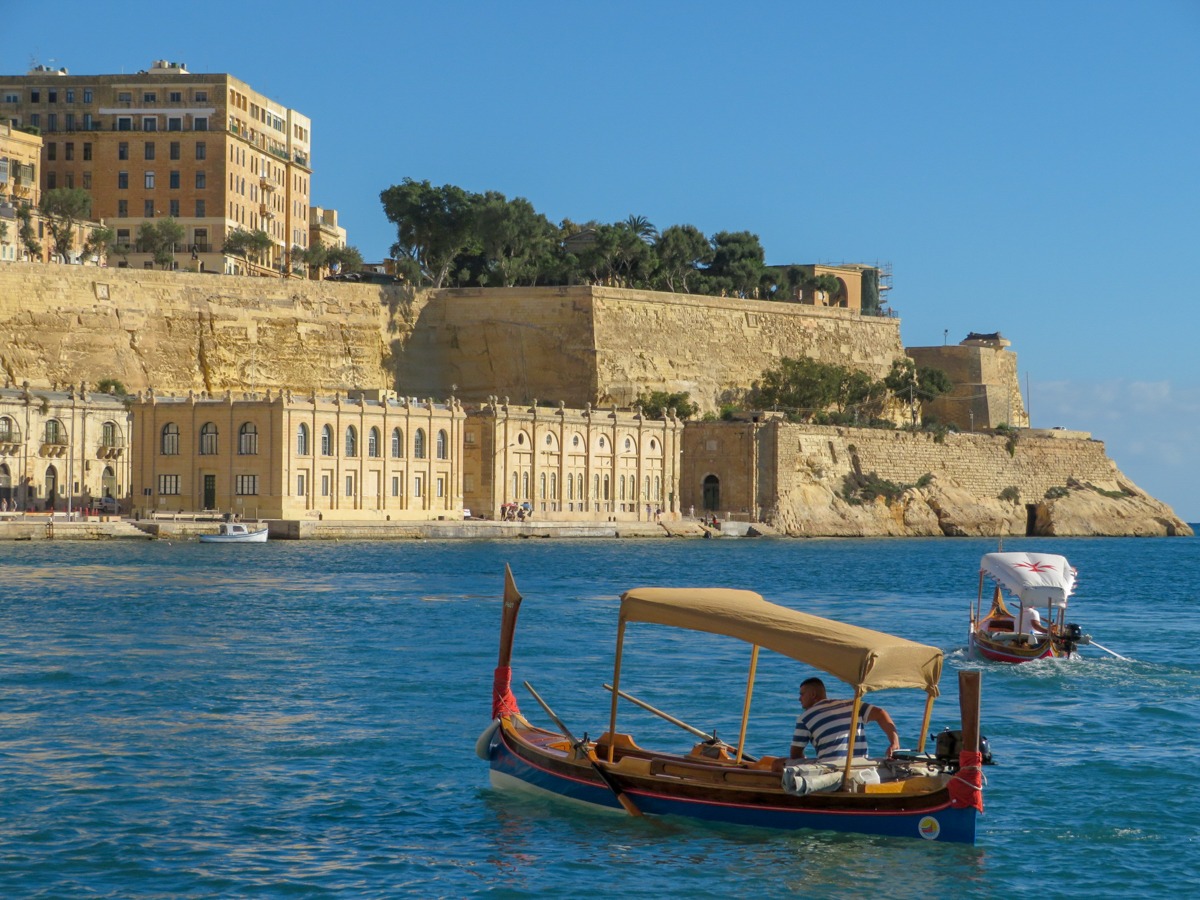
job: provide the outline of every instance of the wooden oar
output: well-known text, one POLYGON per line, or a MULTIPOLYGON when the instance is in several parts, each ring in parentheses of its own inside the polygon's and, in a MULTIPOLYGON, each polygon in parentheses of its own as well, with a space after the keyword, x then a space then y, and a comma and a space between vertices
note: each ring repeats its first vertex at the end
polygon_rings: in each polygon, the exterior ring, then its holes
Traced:
POLYGON ((523 681, 525 687, 548 715, 564 736, 571 742, 572 746, 582 749, 586 753, 590 764, 602 780, 629 814, 633 816, 642 816, 642 812, 624 792, 612 777, 590 754, 587 750, 573 735, 528 681, 523 681))
MULTIPOLYGON (((714 740, 715 736, 682 721, 619 689, 616 694, 621 697, 677 726, 695 736, 709 740, 714 740)), ((750 762, 756 762, 757 758, 743 753, 743 759, 750 762)), ((613 689, 611 685, 607 683, 603 685, 604 689, 611 692, 613 689)))

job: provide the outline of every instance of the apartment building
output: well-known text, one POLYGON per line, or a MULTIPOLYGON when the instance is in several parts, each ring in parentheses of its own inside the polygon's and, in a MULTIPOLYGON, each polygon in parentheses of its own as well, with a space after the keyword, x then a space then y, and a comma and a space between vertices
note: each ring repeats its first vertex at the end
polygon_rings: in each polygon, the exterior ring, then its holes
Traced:
POLYGON ((183 63, 160 60, 132 75, 70 75, 67 70, 39 66, 22 76, 0 76, 0 121, 13 127, 35 129, 42 137, 40 189, 83 188, 93 196, 92 217, 115 229, 118 245, 130 249, 109 254, 110 265, 151 268, 154 261, 136 245, 139 225, 170 216, 184 228, 184 242, 176 247, 176 267, 240 274, 289 274, 296 265, 295 250, 308 248, 311 187, 311 120, 229 74, 191 74, 183 63), (274 243, 270 250, 248 260, 220 252, 227 237, 237 229, 266 232, 274 243))

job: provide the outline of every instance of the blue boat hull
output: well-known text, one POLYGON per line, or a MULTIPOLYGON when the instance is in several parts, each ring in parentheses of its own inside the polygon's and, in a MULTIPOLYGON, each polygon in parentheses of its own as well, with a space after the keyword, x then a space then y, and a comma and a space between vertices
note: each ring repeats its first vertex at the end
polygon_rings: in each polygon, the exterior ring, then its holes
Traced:
MULTIPOLYGON (((810 795, 806 798, 780 794, 758 794, 747 800, 748 791, 729 792, 737 799, 724 800, 710 796, 684 796, 688 791, 673 779, 638 778, 620 775, 622 789, 644 814, 675 815, 704 821, 788 830, 805 829, 924 839, 932 841, 975 844, 976 809, 952 807, 946 790, 934 792, 927 797, 898 799, 893 795, 841 795, 847 808, 832 808, 839 795, 810 795)), ((492 784, 499 787, 523 787, 614 811, 623 810, 612 791, 587 767, 566 765, 552 758, 538 759, 536 752, 522 752, 500 728, 495 731, 488 747, 492 784)))

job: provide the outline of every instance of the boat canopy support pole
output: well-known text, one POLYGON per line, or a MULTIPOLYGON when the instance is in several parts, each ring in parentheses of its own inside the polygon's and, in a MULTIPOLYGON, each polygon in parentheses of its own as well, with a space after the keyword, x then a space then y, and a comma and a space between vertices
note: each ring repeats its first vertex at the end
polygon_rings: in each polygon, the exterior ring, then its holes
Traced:
POLYGON ((846 791, 850 790, 850 780, 855 748, 857 730, 859 726, 862 701, 862 693, 861 689, 856 688, 853 704, 850 728, 848 737, 847 754, 843 775, 841 790, 846 791))
POLYGON ((755 643, 752 650, 747 684, 735 760, 738 764, 742 762, 752 696, 756 675, 756 670, 759 652, 759 646, 755 643))
POLYGON ((613 683, 609 729, 609 738, 607 756, 608 762, 613 763, 615 758, 617 708, 619 696, 620 674, 623 650, 623 638, 626 624, 623 616, 619 621, 614 663, 613 683))
POLYGON ((922 726, 920 731, 917 752, 924 753, 931 720, 933 706, 935 700, 935 696, 931 691, 927 696, 922 726))

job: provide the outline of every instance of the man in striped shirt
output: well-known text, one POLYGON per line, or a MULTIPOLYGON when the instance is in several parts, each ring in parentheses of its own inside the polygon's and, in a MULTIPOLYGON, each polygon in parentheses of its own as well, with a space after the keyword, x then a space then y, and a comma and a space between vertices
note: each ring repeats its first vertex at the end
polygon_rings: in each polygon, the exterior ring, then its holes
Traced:
MULTIPOLYGON (((853 700, 832 700, 827 698, 825 685, 820 678, 812 677, 801 683, 799 698, 804 710, 797 720, 790 752, 791 759, 804 759, 806 746, 811 743, 816 751, 816 759, 821 762, 844 762, 848 746, 853 706, 853 700)), ((880 707, 862 703, 854 749, 855 758, 869 756, 863 725, 866 720, 878 724, 889 740, 888 757, 899 749, 898 732, 889 714, 880 707)))

